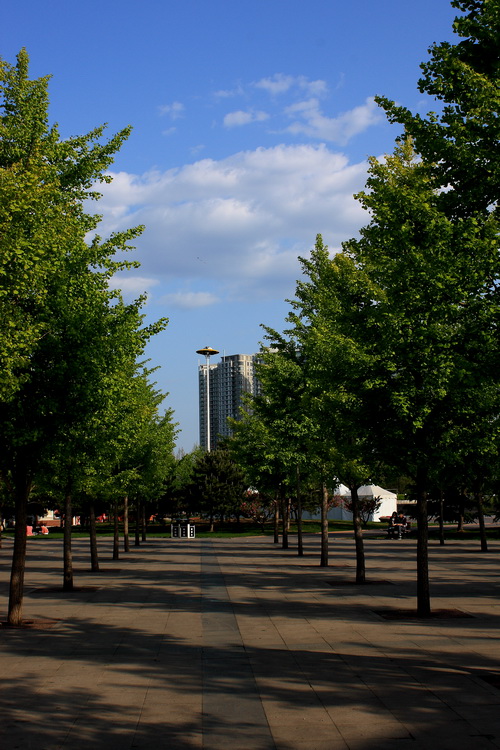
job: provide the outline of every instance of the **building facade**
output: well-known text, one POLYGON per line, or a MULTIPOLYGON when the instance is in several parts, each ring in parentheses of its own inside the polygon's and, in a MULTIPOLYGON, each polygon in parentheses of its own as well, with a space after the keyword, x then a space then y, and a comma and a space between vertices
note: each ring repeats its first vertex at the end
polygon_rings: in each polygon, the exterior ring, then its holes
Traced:
POLYGON ((199 365, 199 409, 200 443, 202 448, 207 449, 208 445, 207 416, 207 374, 209 378, 210 447, 215 448, 220 440, 231 435, 232 431, 227 421, 228 417, 239 419, 239 410, 242 405, 242 397, 246 392, 255 395, 258 391, 258 382, 255 375, 255 364, 259 355, 236 354, 222 356, 220 362, 208 364, 208 373, 206 364, 199 365))

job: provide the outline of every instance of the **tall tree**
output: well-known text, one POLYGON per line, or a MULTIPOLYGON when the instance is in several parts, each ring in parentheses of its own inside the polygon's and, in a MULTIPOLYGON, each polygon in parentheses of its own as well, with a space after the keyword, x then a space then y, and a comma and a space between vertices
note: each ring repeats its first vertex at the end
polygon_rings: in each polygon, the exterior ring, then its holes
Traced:
POLYGON ((300 342, 291 336, 282 335, 272 329, 265 327, 269 348, 262 350, 260 363, 255 366, 260 385, 261 393, 250 401, 251 409, 258 417, 265 429, 266 437, 265 455, 277 469, 277 474, 280 478, 279 487, 282 504, 283 548, 288 546, 288 530, 290 498, 295 496, 298 526, 297 553, 303 556, 302 519, 302 483, 314 475, 319 482, 322 475, 321 467, 316 460, 316 455, 309 450, 310 445, 317 437, 316 426, 309 413, 306 374, 300 342))
POLYGON ((197 509, 209 517, 210 521, 210 530, 214 531, 214 519, 217 514, 222 519, 227 515, 237 515, 247 486, 247 481, 240 467, 233 461, 229 452, 226 448, 219 447, 210 452, 205 452, 199 456, 193 469, 192 482, 192 493, 197 499, 197 509))
POLYGON ((427 544, 427 494, 433 470, 443 460, 443 444, 450 420, 457 417, 451 403, 471 403, 470 382, 482 382, 481 363, 470 357, 471 349, 464 346, 476 312, 483 318, 492 319, 493 309, 484 292, 492 273, 497 274, 496 225, 494 216, 450 218, 442 211, 441 192, 436 189, 430 164, 416 160, 411 140, 406 138, 383 163, 371 159, 367 190, 358 196, 363 206, 371 212, 371 223, 362 230, 360 239, 345 243, 346 250, 382 293, 372 311, 372 325, 378 327, 377 347, 384 366, 377 376, 385 396, 379 416, 379 427, 387 445, 397 447, 391 453, 400 463, 401 473, 413 477, 417 484, 418 512, 417 588, 419 615, 430 615, 430 601, 427 544))
POLYGON ((148 329, 124 343, 115 334, 119 318, 137 318, 141 302, 126 307, 108 288, 108 279, 117 270, 134 264, 113 261, 114 252, 129 248, 129 241, 140 233, 141 228, 118 234, 103 242, 97 235, 88 245, 86 235, 95 229, 100 219, 85 212, 84 200, 97 197, 93 182, 108 179, 104 172, 130 129, 126 129, 102 144, 103 127, 83 136, 61 141, 56 127, 48 127, 48 79, 28 80, 28 55, 22 50, 14 67, 3 62, 0 69, 1 111, 0 168, 7 181, 9 203, 3 204, 1 217, 8 232, 0 235, 7 245, 0 282, 0 307, 5 323, 0 334, 0 355, 5 352, 5 377, 0 388, 0 470, 16 504, 16 528, 9 601, 9 624, 21 623, 26 539, 26 506, 33 482, 45 457, 63 446, 68 446, 81 429, 90 409, 96 411, 106 400, 107 355, 125 350, 141 354, 148 329), (12 183, 21 190, 17 198, 12 183), (18 332, 24 326, 27 335, 18 332))
MULTIPOLYGON (((282 529, 282 547, 286 550, 289 546, 290 502, 291 495, 297 494, 297 500, 300 492, 294 492, 294 477, 300 473, 299 464, 304 455, 299 457, 297 440, 302 428, 301 396, 303 389, 300 369, 293 360, 295 353, 290 348, 285 355, 286 342, 273 331, 267 329, 267 334, 272 341, 271 348, 262 352, 261 361, 256 368, 260 384, 261 393, 253 400, 252 409, 265 427, 267 435, 266 454, 268 464, 270 460, 279 467, 277 493, 279 501, 282 529), (279 338, 280 350, 273 345, 279 338)), ((299 518, 297 553, 303 554, 301 527, 301 518, 299 518)))
POLYGON ((172 518, 180 514, 185 513, 190 516, 194 508, 195 500, 193 496, 193 472, 199 458, 204 452, 202 448, 198 447, 189 453, 180 452, 169 466, 169 469, 164 478, 161 496, 159 502, 159 512, 172 518))
POLYGON ((248 478, 251 487, 257 488, 260 496, 266 495, 272 497, 272 503, 274 507, 274 543, 279 544, 279 504, 280 488, 285 478, 285 472, 279 456, 275 438, 269 426, 259 414, 252 408, 253 398, 248 396, 241 410, 240 418, 231 422, 233 433, 228 445, 230 451, 238 464, 242 466, 248 478))
MULTIPOLYGON (((87 233, 96 227, 98 219, 84 213, 82 200, 96 195, 92 188, 94 181, 110 179, 103 173, 113 160, 113 156, 130 132, 130 128, 123 129, 106 143, 100 141, 105 127, 99 127, 87 135, 60 141, 57 127, 48 125, 48 77, 32 80, 28 77, 29 60, 26 51, 21 50, 15 67, 0 59, 0 343, 0 401, 11 399, 28 375, 28 361, 35 347, 46 332, 47 321, 40 316, 53 281, 66 262, 68 248, 73 244, 77 227, 87 233)), ((94 256, 97 265, 99 244, 95 243, 94 256)), ((114 251, 110 245, 108 258, 114 251)), ((115 245, 123 243, 123 237, 115 245)))
POLYGON ((297 285, 296 294, 288 320, 294 326, 288 333, 300 343, 308 400, 308 413, 321 440, 308 443, 309 453, 319 453, 330 470, 330 481, 336 476, 351 489, 356 550, 356 582, 365 583, 365 566, 361 516, 357 493, 358 487, 371 479, 375 473, 376 453, 373 437, 373 420, 377 395, 376 378, 379 356, 370 343, 373 335, 370 314, 379 293, 375 286, 350 258, 341 253, 331 258, 319 234, 314 249, 309 259, 301 259, 304 275, 297 285))
MULTIPOLYGON (((448 255, 450 262, 450 278, 438 274, 444 289, 452 288, 450 299, 456 318, 456 342, 461 348, 463 366, 457 365, 463 385, 453 397, 451 388, 440 407, 442 424, 450 419, 450 428, 442 443, 450 465, 460 472, 460 463, 474 486, 477 498, 485 479, 486 457, 497 453, 498 379, 496 375, 498 356, 497 324, 499 303, 498 232, 498 203, 500 188, 500 162, 498 144, 500 133, 500 57, 499 53, 500 23, 498 4, 495 0, 452 0, 452 6, 459 11, 452 27, 460 40, 454 44, 445 42, 431 46, 429 60, 421 65, 423 74, 418 83, 419 90, 437 99, 437 111, 422 117, 384 97, 376 98, 392 122, 402 124, 426 166, 428 179, 435 190, 432 206, 440 209, 451 222, 446 231, 454 234, 454 248, 448 255), (472 282, 468 286, 457 281, 458 273, 472 282)), ((436 289, 435 278, 430 278, 430 289, 436 289)), ((448 470, 445 464, 441 469, 445 476, 448 470)), ((445 228, 442 219, 436 225, 445 228)), ((421 218, 430 219, 429 211, 421 218)), ((430 235, 435 227, 427 226, 430 235)), ((438 235, 437 260, 440 243, 438 235)))
POLYGON ((450 216, 466 216, 498 206, 500 186, 500 159, 498 145, 500 137, 500 60, 499 52, 500 18, 497 0, 452 0, 451 5, 460 11, 452 28, 461 40, 455 44, 445 42, 433 45, 430 49, 430 59, 421 65, 423 75, 418 84, 420 91, 435 98, 440 108, 437 114, 432 112, 424 118, 382 96, 376 99, 386 112, 390 121, 404 125, 405 132, 413 137, 416 150, 430 166, 437 187, 447 188, 440 194, 441 204, 450 216))
MULTIPOLYGON (((174 463, 173 449, 177 426, 172 421, 172 412, 168 408, 163 415, 159 410, 166 395, 155 389, 155 384, 149 381, 150 371, 146 371, 134 379, 134 391, 121 413, 129 411, 130 440, 125 443, 120 460, 120 468, 129 470, 128 479, 124 487, 125 494, 136 504, 136 509, 141 505, 154 502, 158 505, 166 481, 174 463)), ((125 528, 124 539, 126 547, 128 547, 125 528)))

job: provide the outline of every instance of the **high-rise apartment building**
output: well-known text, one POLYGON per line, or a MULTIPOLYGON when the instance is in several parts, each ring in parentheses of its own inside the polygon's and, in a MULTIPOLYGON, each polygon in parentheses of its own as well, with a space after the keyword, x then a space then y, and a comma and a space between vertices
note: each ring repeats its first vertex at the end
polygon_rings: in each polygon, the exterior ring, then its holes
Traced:
POLYGON ((258 382, 255 375, 255 365, 258 355, 235 354, 222 356, 219 363, 199 365, 199 406, 200 446, 207 449, 207 374, 209 378, 210 447, 215 448, 220 439, 231 435, 232 431, 227 422, 228 417, 238 418, 243 394, 248 393, 255 395, 258 391, 258 382))

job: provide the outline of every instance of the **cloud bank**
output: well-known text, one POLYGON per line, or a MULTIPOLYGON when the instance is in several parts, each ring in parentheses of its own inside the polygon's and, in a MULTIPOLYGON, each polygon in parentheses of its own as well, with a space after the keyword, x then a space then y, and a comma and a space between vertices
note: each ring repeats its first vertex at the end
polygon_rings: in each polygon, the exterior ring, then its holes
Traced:
POLYGON ((251 110, 247 111, 240 110, 226 114, 223 121, 225 127, 231 127, 245 125, 254 122, 261 122, 268 119, 269 115, 263 111, 253 111, 251 110))
POLYGON ((276 73, 273 76, 261 79, 253 84, 255 88, 264 90, 272 96, 276 96, 287 93, 294 88, 304 91, 311 95, 318 96, 326 94, 328 90, 327 82, 319 79, 312 81, 305 76, 299 76, 285 75, 281 73, 276 73))
POLYGON ((165 172, 151 171, 139 176, 124 172, 112 174, 112 184, 99 186, 103 194, 98 210, 104 215, 99 232, 105 234, 139 224, 145 224, 147 230, 137 242, 142 287, 152 288, 155 280, 161 282, 161 287, 153 290, 158 299, 176 306, 195 307, 213 304, 220 299, 279 298, 297 276, 297 256, 306 254, 314 244, 316 234, 320 233, 332 249, 337 249, 342 241, 353 236, 366 221, 366 216, 352 195, 366 183, 366 162, 350 164, 346 156, 323 145, 283 145, 240 152, 221 160, 203 159, 165 172))
POLYGON ((369 127, 381 121, 382 117, 373 97, 369 97, 364 104, 333 118, 324 115, 317 98, 313 98, 293 104, 286 109, 286 114, 294 121, 286 130, 295 135, 300 134, 336 143, 344 147, 355 135, 363 132, 369 127))

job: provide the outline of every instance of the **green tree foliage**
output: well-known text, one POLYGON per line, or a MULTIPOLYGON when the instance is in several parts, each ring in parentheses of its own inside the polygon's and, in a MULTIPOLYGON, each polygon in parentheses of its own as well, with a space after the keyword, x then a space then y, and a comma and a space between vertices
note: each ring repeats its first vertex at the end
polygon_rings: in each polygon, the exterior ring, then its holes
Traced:
POLYGON ((244 493, 247 488, 247 481, 241 469, 232 459, 227 449, 219 447, 211 452, 205 452, 199 456, 193 469, 191 493, 195 509, 209 517, 212 531, 215 516, 219 516, 221 520, 227 515, 238 516, 244 493))
POLYGON ((296 343, 295 347, 301 351, 302 369, 306 392, 304 402, 309 422, 313 424, 306 450, 307 459, 327 468, 330 482, 336 477, 349 486, 353 500, 353 513, 357 558, 356 581, 363 584, 365 578, 365 567, 361 517, 358 511, 357 488, 368 481, 375 474, 374 414, 377 402, 376 371, 380 357, 370 345, 371 332, 370 315, 378 292, 367 276, 345 254, 338 254, 332 260, 319 235, 310 259, 301 259, 304 276, 297 284, 296 295, 287 321, 294 326, 286 332, 296 343))
POLYGON ((415 161, 411 141, 405 141, 382 164, 372 159, 367 184, 369 190, 358 196, 363 206, 371 211, 372 221, 361 232, 361 238, 345 243, 346 250, 363 271, 380 290, 377 305, 372 308, 372 325, 377 327, 376 343, 383 354, 392 410, 413 431, 418 430, 432 418, 443 428, 438 412, 446 397, 460 388, 464 399, 479 369, 476 357, 485 365, 490 353, 494 307, 483 297, 492 273, 497 273, 496 225, 492 217, 482 224, 470 218, 452 221, 440 209, 439 196, 428 173, 427 164, 415 161), (476 336, 465 352, 462 345, 475 331, 476 336))
POLYGON ((237 463, 242 466, 251 486, 258 489, 260 500, 272 506, 274 518, 274 543, 279 543, 279 504, 280 490, 286 477, 286 473, 280 461, 278 446, 270 428, 252 406, 253 398, 247 395, 238 420, 231 421, 233 434, 228 446, 232 456, 237 463))
POLYGON ((404 124, 405 131, 414 138, 416 150, 431 167, 433 176, 446 191, 441 194, 441 203, 450 215, 470 215, 498 205, 500 182, 500 161, 498 145, 500 137, 500 57, 498 52, 500 35, 500 13, 497 0, 452 0, 452 6, 461 12, 454 22, 454 31, 461 40, 455 44, 444 42, 430 47, 430 60, 421 65, 423 75, 418 84, 420 91, 435 97, 442 107, 438 114, 432 113, 421 117, 383 97, 377 99, 388 115, 390 121, 404 124))
MULTIPOLYGON (((452 5, 461 12, 454 22, 454 30, 460 40, 455 45, 445 42, 431 46, 429 60, 421 65, 423 75, 418 84, 421 91, 436 98, 439 110, 423 117, 383 97, 377 99, 392 121, 404 125, 405 133, 413 138, 416 150, 426 163, 429 178, 437 192, 434 202, 454 223, 457 238, 457 249, 462 259, 462 274, 474 277, 463 306, 460 341, 465 361, 477 361, 479 366, 475 376, 469 376, 469 401, 460 394, 449 408, 453 414, 448 435, 442 440, 448 451, 448 465, 454 465, 455 480, 462 493, 467 489, 479 499, 491 473, 488 468, 498 461, 498 389, 495 374, 497 357, 498 275, 498 201, 500 185, 499 135, 500 71, 499 41, 500 37, 500 13, 496 0, 453 0, 452 5), (465 228, 464 220, 469 220, 469 226, 465 228)), ((446 466, 437 483, 442 489, 446 484, 449 470, 446 466)), ((485 536, 481 546, 486 549, 485 536)))
POLYGON ((186 453, 180 452, 175 458, 165 478, 162 495, 159 504, 159 510, 160 514, 172 517, 182 514, 192 515, 195 504, 195 498, 193 495, 193 476, 194 468, 205 451, 200 447, 196 447, 193 451, 186 453))
MULTIPOLYGON (((18 57, 16 67, 0 60, 0 400, 11 399, 29 372, 29 359, 35 348, 47 332, 48 322, 44 307, 61 272, 68 271, 68 248, 82 244, 83 235, 97 226, 98 218, 84 213, 82 200, 96 195, 90 188, 97 179, 109 179, 102 174, 111 162, 113 155, 128 135, 130 129, 123 130, 104 144, 99 142, 104 128, 99 128, 86 136, 61 141, 56 126, 48 127, 48 77, 32 81, 28 77, 28 55, 23 49, 18 57)), ((116 236, 107 249, 95 240, 92 250, 87 249, 87 261, 96 267, 139 231, 116 236)))
POLYGON ((276 481, 280 499, 283 531, 282 546, 288 548, 288 529, 291 498, 295 498, 296 513, 298 525, 298 539, 297 550, 299 555, 303 555, 302 518, 302 485, 312 477, 321 475, 321 468, 313 453, 308 451, 308 444, 312 441, 319 443, 315 422, 311 419, 307 401, 308 395, 302 351, 297 339, 266 328, 270 346, 262 350, 256 370, 262 392, 249 401, 254 420, 246 421, 251 433, 252 428, 265 435, 264 452, 257 450, 255 458, 262 474, 270 475, 276 481))
MULTIPOLYGON (((443 211, 440 191, 436 189, 431 169, 427 163, 416 160, 411 138, 398 145, 394 154, 381 163, 371 159, 367 190, 358 196, 363 206, 371 211, 371 223, 362 230, 360 239, 345 244, 346 252, 381 291, 371 313, 372 325, 377 327, 376 347, 382 367, 377 368, 378 390, 382 394, 378 426, 402 474, 412 476, 416 482, 419 505, 418 588, 418 611, 424 615, 430 612, 427 563, 427 519, 426 494, 435 475, 457 447, 451 438, 454 427, 477 410, 478 388, 490 388, 496 378, 494 369, 497 347, 494 334, 496 307, 490 288, 491 278, 498 275, 497 226, 493 215, 450 217, 443 211)), ((474 445, 474 436, 469 433, 469 446, 474 445)))
POLYGON ((120 410, 121 418, 120 429, 115 438, 118 449, 114 458, 113 484, 115 493, 128 495, 135 503, 157 501, 162 493, 165 481, 174 462, 173 455, 176 427, 172 420, 172 411, 168 410, 162 414, 159 409, 167 395, 155 389, 154 384, 149 381, 150 371, 146 370, 138 374, 131 380, 126 399, 120 410))
POLYGON ((261 398, 255 399, 247 395, 238 420, 231 420, 233 435, 228 446, 237 463, 243 467, 251 485, 260 491, 274 493, 286 476, 280 456, 279 445, 270 425, 265 419, 265 415, 261 415, 258 406, 261 402, 261 398))
POLYGON ((406 127, 393 155, 381 160, 371 159, 366 191, 357 196, 371 218, 358 239, 344 243, 342 252, 331 262, 319 242, 309 261, 303 261, 306 279, 298 283, 291 330, 285 332, 295 351, 300 350, 305 374, 303 380, 310 418, 324 436, 338 476, 355 490, 357 484, 380 470, 410 477, 416 485, 418 500, 417 605, 420 616, 431 614, 427 551, 427 493, 431 487, 444 485, 454 467, 462 484, 479 500, 488 470, 492 484, 498 467, 498 325, 500 268, 498 251, 499 125, 499 12, 497 0, 454 0, 452 4, 462 12, 453 27, 463 41, 433 45, 430 61, 422 66, 421 91, 435 96, 442 110, 422 118, 380 96, 378 100, 391 120, 406 127))
POLYGON ((115 391, 123 391, 124 381, 116 373, 132 374, 149 336, 164 327, 166 320, 150 327, 142 327, 141 300, 125 306, 118 293, 109 291, 108 281, 115 271, 136 264, 113 260, 114 253, 129 249, 129 244, 143 229, 139 227, 102 241, 97 235, 89 244, 85 239, 96 227, 100 218, 86 213, 83 201, 99 196, 92 187, 96 181, 109 179, 103 173, 130 130, 125 129, 104 143, 102 126, 84 136, 61 140, 56 127, 48 127, 48 79, 28 80, 28 55, 22 50, 14 67, 2 62, 0 70, 1 109, 0 170, 1 209, 0 308, 1 323, 0 340, 0 468, 5 484, 16 504, 16 532, 10 590, 9 623, 20 624, 22 615, 22 593, 24 576, 26 507, 31 489, 44 464, 55 459, 68 501, 79 473, 77 457, 92 449, 101 428, 101 415, 110 411, 115 391))
MULTIPOLYGON (((382 163, 371 159, 367 190, 357 196, 372 218, 357 239, 344 243, 344 251, 330 260, 319 236, 310 260, 302 260, 306 279, 299 282, 285 337, 274 337, 281 358, 288 351, 288 365, 299 351, 302 373, 295 386, 295 408, 307 406, 307 418, 314 426, 305 447, 309 457, 323 455, 333 473, 351 488, 357 543, 357 581, 364 582, 364 567, 356 489, 382 472, 397 470, 415 481, 418 495, 418 610, 422 616, 430 613, 427 549, 427 492, 454 452, 488 454, 484 431, 488 421, 496 432, 498 408, 496 362, 498 349, 495 333, 496 305, 490 279, 498 276, 497 229, 494 215, 449 217, 445 212, 429 166, 415 158, 412 142, 408 137, 382 163), (319 449, 313 435, 325 438, 319 449), (482 414, 479 424, 472 419, 478 411, 482 414)), ((276 393, 283 384, 282 372, 268 370, 276 393)), ((269 401, 279 414, 279 404, 280 398, 269 401)))
POLYGON ((288 320, 294 325, 291 332, 300 342, 307 374, 307 381, 310 398, 310 413, 322 438, 331 437, 322 448, 331 469, 346 484, 360 486, 374 473, 373 433, 373 415, 377 407, 377 370, 380 358, 372 344, 377 335, 373 328, 371 316, 380 292, 367 275, 344 252, 331 257, 319 234, 309 259, 300 259, 305 277, 297 283, 296 294, 288 320))

